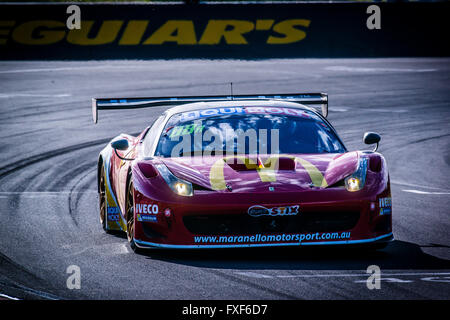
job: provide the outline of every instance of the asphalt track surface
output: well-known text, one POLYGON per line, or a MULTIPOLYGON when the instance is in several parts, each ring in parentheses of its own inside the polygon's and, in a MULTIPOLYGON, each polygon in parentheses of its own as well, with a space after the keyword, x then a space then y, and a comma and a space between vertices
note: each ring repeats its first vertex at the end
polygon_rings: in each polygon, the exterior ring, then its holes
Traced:
POLYGON ((301 59, 250 61, 221 60, 48 62, 0 62, 0 296, 34 299, 448 299, 450 295, 450 59, 301 59), (152 122, 164 108, 100 112, 98 125, 92 123, 90 104, 91 97, 197 95, 229 93, 229 81, 234 83, 234 94, 254 93, 329 92, 331 120, 349 150, 365 148, 361 138, 365 131, 375 131, 383 135, 379 150, 386 156, 392 182, 394 243, 378 252, 315 248, 305 249, 287 248, 204 251, 151 251, 142 255, 131 252, 124 236, 104 233, 99 223, 96 187, 96 164, 98 153, 110 139, 120 133, 136 133, 152 122), (382 273, 381 289, 368 290, 366 268, 378 264, 382 273), (79 266, 81 271, 81 289, 69 290, 66 285, 69 265, 79 266))

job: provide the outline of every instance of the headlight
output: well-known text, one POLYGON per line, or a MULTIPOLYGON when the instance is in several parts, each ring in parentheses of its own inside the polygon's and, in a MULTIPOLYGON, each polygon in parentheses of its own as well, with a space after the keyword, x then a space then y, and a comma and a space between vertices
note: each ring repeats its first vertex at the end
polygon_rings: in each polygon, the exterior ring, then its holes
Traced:
POLYGON ((188 196, 192 195, 191 192, 192 191, 189 183, 179 181, 174 184, 174 190, 180 195, 188 196))
POLYGON ((181 179, 173 175, 169 169, 163 164, 157 164, 155 166, 163 178, 172 190, 177 194, 183 196, 192 196, 193 194, 193 188, 191 183, 181 179))
POLYGON ((357 191, 361 189, 360 182, 361 181, 357 178, 353 177, 348 177, 345 182, 346 182, 346 187, 348 191, 357 191))
POLYGON ((347 190, 351 192, 357 191, 362 189, 364 187, 365 183, 367 170, 368 160, 367 158, 360 158, 359 161, 357 170, 351 175, 346 178, 345 181, 345 185, 347 190))

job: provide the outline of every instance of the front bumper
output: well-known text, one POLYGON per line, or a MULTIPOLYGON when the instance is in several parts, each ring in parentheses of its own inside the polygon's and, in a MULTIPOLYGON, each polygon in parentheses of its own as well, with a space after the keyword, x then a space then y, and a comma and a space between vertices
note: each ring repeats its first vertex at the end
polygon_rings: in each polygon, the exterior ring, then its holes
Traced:
POLYGON ((281 246, 345 245, 344 246, 375 244, 381 242, 388 242, 393 239, 392 228, 392 209, 385 215, 380 207, 380 200, 390 196, 390 192, 388 188, 383 192, 374 196, 343 193, 348 198, 343 198, 331 190, 322 190, 320 196, 312 200, 304 194, 296 196, 291 195, 282 199, 284 202, 275 202, 275 199, 267 199, 267 195, 252 195, 251 199, 244 196, 227 200, 223 195, 213 198, 206 193, 190 203, 159 201, 151 200, 136 191, 135 204, 147 203, 147 208, 157 206, 158 210, 152 210, 152 221, 140 219, 136 219, 135 234, 135 244, 141 248, 171 248, 175 249, 268 247, 281 246), (250 217, 247 212, 248 207, 257 204, 275 207, 300 204, 299 216, 281 217, 250 217), (283 221, 289 222, 273 229, 267 229, 267 224, 283 221), (202 219, 210 219, 209 223, 192 225, 192 222, 202 219), (172 213, 168 218, 164 214, 166 208, 170 208, 172 213), (334 215, 344 217, 341 221, 329 218, 334 215), (224 225, 222 229, 215 224, 217 220, 224 225), (253 221, 265 221, 263 226, 253 221), (320 197, 328 201, 320 201, 320 197), (226 217, 221 220, 216 217, 226 217), (316 214, 318 219, 314 221, 316 214), (291 201, 298 198, 296 202, 291 201))
POLYGON ((355 240, 329 241, 325 242, 324 241, 318 242, 307 242, 285 243, 268 243, 264 244, 260 243, 254 244, 238 244, 216 245, 187 245, 167 244, 157 243, 139 240, 135 240, 136 246, 143 249, 147 248, 174 249, 212 249, 235 248, 269 247, 290 246, 316 246, 314 245, 328 246, 345 245, 345 246, 370 244, 387 243, 391 242, 395 239, 392 232, 385 235, 369 239, 355 240))

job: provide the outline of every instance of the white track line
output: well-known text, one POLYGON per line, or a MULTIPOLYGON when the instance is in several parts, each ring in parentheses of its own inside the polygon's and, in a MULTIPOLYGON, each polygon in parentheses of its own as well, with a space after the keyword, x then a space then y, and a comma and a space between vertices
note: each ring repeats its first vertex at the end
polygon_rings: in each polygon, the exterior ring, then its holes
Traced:
POLYGON ((450 195, 450 192, 430 192, 417 190, 407 189, 403 189, 402 191, 411 193, 420 194, 438 195, 450 195))
POLYGON ((78 71, 84 69, 91 69, 106 68, 110 68, 115 66, 109 65, 102 65, 100 66, 96 66, 76 67, 70 67, 50 68, 46 68, 26 69, 20 69, 2 70, 1 69, 0 74, 21 73, 26 73, 43 72, 47 72, 68 71, 78 71))
POLYGON ((69 97, 72 95, 70 94, 35 94, 17 93, 11 93, 7 94, 0 94, 0 98, 16 98, 25 97, 42 98, 62 98, 69 97))
POLYGON ((0 74, 7 74, 24 73, 47 72, 70 71, 79 71, 87 69, 87 70, 98 69, 106 70, 111 69, 123 69, 138 68, 140 69, 146 66, 142 65, 134 65, 124 64, 118 65, 106 64, 104 65, 93 65, 77 67, 67 67, 45 68, 21 69, 0 70, 0 74))
POLYGON ((355 72, 365 73, 378 72, 414 72, 418 73, 427 72, 434 72, 438 70, 436 69, 423 69, 401 68, 375 68, 361 67, 339 66, 328 66, 330 67, 325 67, 325 70, 334 71, 355 72))
POLYGON ((386 108, 367 108, 363 110, 366 112, 372 112, 397 113, 405 113, 409 111, 404 109, 386 108))
POLYGON ((440 190, 443 192, 450 192, 450 190, 445 189, 437 187, 433 187, 424 185, 420 185, 408 183, 401 181, 393 180, 390 182, 394 184, 401 185, 410 187, 414 187, 422 189, 427 189, 440 190))
POLYGON ((18 196, 30 198, 46 197, 50 197, 67 196, 71 194, 97 194, 97 190, 87 190, 78 192, 62 191, 57 191, 53 192, 49 191, 35 191, 13 192, 0 192, 0 198, 8 198, 14 196, 18 196))
MULTIPOLYGON (((362 274, 325 274, 303 275, 270 275, 262 274, 254 272, 235 272, 238 274, 245 276, 256 278, 317 278, 340 277, 366 277, 371 274, 366 273, 362 274)), ((410 273, 411 272, 403 273, 383 273, 382 271, 381 276, 442 276, 446 276, 450 275, 450 272, 438 272, 410 273)))
POLYGON ((331 109, 330 107, 330 112, 347 112, 348 110, 348 108, 340 107, 332 107, 331 109))
POLYGON ((9 296, 5 294, 0 293, 0 298, 4 298, 10 300, 20 300, 20 299, 13 297, 9 296))
POLYGON ((85 193, 97 193, 97 190, 92 189, 88 189, 88 190, 78 192, 64 191, 16 191, 18 192, 12 191, 8 191, 0 192, 0 195, 5 195, 14 194, 12 195, 19 194, 31 194, 29 195, 38 194, 36 195, 43 194, 50 194, 48 195, 58 194, 85 193))

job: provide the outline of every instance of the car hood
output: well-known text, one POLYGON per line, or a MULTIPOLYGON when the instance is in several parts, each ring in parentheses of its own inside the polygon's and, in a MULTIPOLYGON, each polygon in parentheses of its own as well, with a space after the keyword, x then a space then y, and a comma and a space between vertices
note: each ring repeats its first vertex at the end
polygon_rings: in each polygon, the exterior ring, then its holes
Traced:
POLYGON ((176 177, 192 182, 197 187, 213 190, 228 192, 267 192, 268 190, 278 192, 294 191, 315 188, 326 188, 331 186, 357 170, 359 153, 355 151, 341 154, 301 154, 279 155, 235 156, 185 157, 161 159, 176 177))

